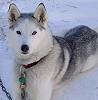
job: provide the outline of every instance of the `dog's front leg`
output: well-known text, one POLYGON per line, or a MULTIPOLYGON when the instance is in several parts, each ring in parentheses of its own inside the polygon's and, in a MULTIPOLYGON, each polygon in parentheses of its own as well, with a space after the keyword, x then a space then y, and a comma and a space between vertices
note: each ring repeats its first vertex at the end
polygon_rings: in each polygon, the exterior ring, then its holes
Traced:
MULTIPOLYGON (((18 84, 18 78, 17 81, 15 79, 13 80, 13 85, 12 85, 12 98, 13 98, 13 100, 22 100, 20 99, 20 93, 22 93, 20 92, 19 84, 18 84)), ((14 77, 15 78, 15 77, 14 77)))
POLYGON ((52 90, 52 86, 51 82, 46 82, 43 80, 42 82, 38 82, 32 83, 34 85, 30 86, 29 84, 29 87, 27 91, 29 91, 28 98, 31 100, 50 100, 51 98, 52 90))

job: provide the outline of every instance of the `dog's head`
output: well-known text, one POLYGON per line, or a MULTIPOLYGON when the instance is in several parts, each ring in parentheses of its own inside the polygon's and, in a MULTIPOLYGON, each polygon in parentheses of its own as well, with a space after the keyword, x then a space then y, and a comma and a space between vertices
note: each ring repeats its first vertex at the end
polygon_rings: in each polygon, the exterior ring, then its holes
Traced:
POLYGON ((34 62, 35 61, 36 61, 47 55, 51 50, 53 46, 53 42, 51 33, 48 28, 48 24, 47 15, 45 7, 43 3, 40 3, 36 9, 34 13, 30 14, 22 13, 21 14, 18 8, 17 8, 15 4, 11 4, 9 7, 8 13, 9 27, 8 37, 9 43, 15 56, 17 59, 26 60, 32 58, 34 62))

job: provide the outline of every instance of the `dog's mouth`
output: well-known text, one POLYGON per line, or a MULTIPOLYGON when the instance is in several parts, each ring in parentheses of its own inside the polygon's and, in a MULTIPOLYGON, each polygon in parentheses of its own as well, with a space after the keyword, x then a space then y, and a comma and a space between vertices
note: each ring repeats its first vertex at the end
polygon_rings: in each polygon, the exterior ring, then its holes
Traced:
POLYGON ((29 53, 27 52, 20 52, 25 55, 29 53))

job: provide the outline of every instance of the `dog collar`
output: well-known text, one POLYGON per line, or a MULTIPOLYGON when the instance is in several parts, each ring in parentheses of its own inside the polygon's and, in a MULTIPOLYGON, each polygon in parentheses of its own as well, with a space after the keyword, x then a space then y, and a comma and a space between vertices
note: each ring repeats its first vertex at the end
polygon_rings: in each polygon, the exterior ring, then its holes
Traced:
POLYGON ((27 69, 28 68, 30 68, 37 64, 39 61, 25 65, 22 65, 23 67, 27 69))
POLYGON ((32 63, 25 65, 26 64, 22 64, 23 67, 27 69, 32 67, 37 64, 42 60, 40 58, 40 60, 32 63))

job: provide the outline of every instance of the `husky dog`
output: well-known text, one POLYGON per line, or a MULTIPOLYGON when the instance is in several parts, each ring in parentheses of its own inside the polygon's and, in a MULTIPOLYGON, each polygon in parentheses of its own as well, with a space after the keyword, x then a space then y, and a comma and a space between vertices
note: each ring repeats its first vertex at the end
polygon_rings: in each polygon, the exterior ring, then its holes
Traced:
POLYGON ((18 66, 14 66, 14 68, 13 73, 14 71, 13 80, 13 100, 22 100, 21 95, 20 97, 21 92, 20 83, 17 81, 19 77, 20 73, 20 67, 24 68, 26 72, 26 86, 25 90, 26 92, 26 96, 25 100, 50 100, 53 92, 54 88, 63 82, 65 82, 70 79, 74 76, 81 72, 85 71, 92 68, 98 61, 98 34, 87 26, 79 26, 72 29, 68 32, 66 33, 64 37, 62 37, 52 36, 51 32, 48 26, 48 22, 47 13, 45 7, 43 3, 40 3, 36 9, 34 13, 30 14, 22 13, 21 14, 18 8, 17 8, 15 4, 11 4, 8 11, 9 29, 9 31, 7 35, 8 39, 10 45, 9 45, 13 52, 15 59, 16 65, 18 66))

